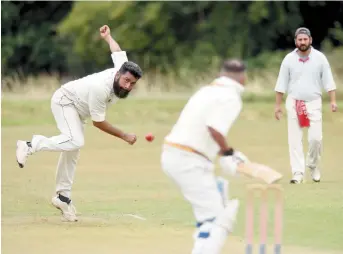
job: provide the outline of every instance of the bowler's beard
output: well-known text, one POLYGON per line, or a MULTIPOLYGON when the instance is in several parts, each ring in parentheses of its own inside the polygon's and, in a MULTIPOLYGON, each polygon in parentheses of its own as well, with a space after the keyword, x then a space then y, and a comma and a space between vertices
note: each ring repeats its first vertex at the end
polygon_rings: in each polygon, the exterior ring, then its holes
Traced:
POLYGON ((310 44, 308 45, 302 45, 296 47, 302 52, 305 52, 309 49, 311 45, 310 44))
POLYGON ((119 81, 119 76, 116 80, 116 77, 113 84, 113 87, 114 93, 117 97, 122 99, 127 97, 129 95, 130 91, 125 89, 121 87, 120 88, 119 81))

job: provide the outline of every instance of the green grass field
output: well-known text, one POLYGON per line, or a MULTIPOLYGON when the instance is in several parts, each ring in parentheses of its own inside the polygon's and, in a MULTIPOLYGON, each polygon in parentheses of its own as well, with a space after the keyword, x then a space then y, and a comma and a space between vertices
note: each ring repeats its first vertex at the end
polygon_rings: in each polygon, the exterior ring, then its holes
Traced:
MULTIPOLYGON (((30 139, 32 134, 55 135, 57 131, 50 110, 50 102, 46 100, 11 100, 4 98, 2 105, 2 254, 104 253, 150 253, 190 253, 192 246, 192 237, 194 222, 189 204, 185 202, 176 188, 163 173, 160 168, 160 153, 164 135, 170 130, 186 100, 165 100, 129 99, 112 106, 108 113, 110 121, 124 130, 137 133, 139 140, 134 146, 130 146, 119 140, 108 136, 88 124, 86 128, 86 143, 81 152, 73 188, 73 200, 80 214, 79 222, 70 224, 61 221, 59 212, 49 204, 54 191, 55 170, 59 154, 43 152, 30 157, 25 169, 18 168, 15 159, 15 145, 17 139, 30 139), (148 132, 153 132, 157 136, 153 143, 145 142, 144 135, 148 132), (141 220, 127 215, 133 214, 146 218, 141 220)), ((277 123, 273 117, 273 104, 268 102, 245 103, 241 116, 227 138, 230 143, 248 155, 253 160, 270 165, 284 174, 285 178, 281 182, 284 192, 285 203, 284 212, 283 253, 292 254, 320 254, 343 253, 343 187, 343 170, 339 163, 342 153, 343 112, 330 113, 327 102, 324 107, 324 149, 322 163, 322 183, 313 184, 308 175, 306 183, 301 185, 288 185, 290 174, 285 119, 277 123)), ((244 235, 245 197, 246 185, 257 181, 243 177, 231 177, 230 182, 230 196, 237 197, 242 201, 235 232, 228 239, 223 253, 244 254, 244 235)), ((307 149, 306 134, 303 141, 307 149)), ((343 106, 343 100, 338 103, 343 106)))

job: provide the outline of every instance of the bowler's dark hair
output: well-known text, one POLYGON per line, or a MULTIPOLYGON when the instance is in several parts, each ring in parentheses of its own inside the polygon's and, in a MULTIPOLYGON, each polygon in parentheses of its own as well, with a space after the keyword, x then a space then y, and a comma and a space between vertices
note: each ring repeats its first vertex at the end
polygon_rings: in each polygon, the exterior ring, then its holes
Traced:
POLYGON ((128 61, 124 63, 119 70, 120 75, 121 74, 125 74, 126 72, 130 72, 135 78, 140 79, 142 77, 143 73, 140 67, 136 63, 129 61, 128 61))

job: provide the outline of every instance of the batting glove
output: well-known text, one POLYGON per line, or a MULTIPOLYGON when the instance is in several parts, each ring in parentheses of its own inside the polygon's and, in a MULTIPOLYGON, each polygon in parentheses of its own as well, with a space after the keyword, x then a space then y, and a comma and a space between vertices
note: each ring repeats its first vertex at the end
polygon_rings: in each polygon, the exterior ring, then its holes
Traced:
POLYGON ((219 160, 220 165, 222 169, 225 174, 234 175, 236 174, 237 168, 240 163, 244 163, 249 162, 248 158, 242 153, 238 151, 235 151, 233 155, 227 156, 221 156, 219 160))

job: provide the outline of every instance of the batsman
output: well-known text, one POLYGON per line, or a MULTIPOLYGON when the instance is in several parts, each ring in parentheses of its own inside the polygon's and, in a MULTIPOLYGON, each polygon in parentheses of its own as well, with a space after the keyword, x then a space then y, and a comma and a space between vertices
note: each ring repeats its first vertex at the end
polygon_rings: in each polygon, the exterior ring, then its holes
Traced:
POLYGON ((211 84, 200 89, 191 97, 183 109, 176 123, 169 134, 165 138, 165 142, 162 149, 161 162, 162 168, 166 175, 176 184, 186 200, 191 204, 196 222, 197 228, 194 234, 194 243, 192 254, 219 254, 224 244, 228 233, 232 232, 239 205, 238 199, 228 200, 228 181, 224 178, 214 176, 214 161, 218 155, 222 171, 230 176, 240 173, 257 178, 269 184, 280 180, 282 176, 277 172, 269 168, 249 162, 248 158, 242 153, 227 144, 226 137, 230 129, 239 115, 242 108, 241 94, 244 90, 246 71, 245 65, 240 60, 230 59, 223 63, 219 77, 211 84))

